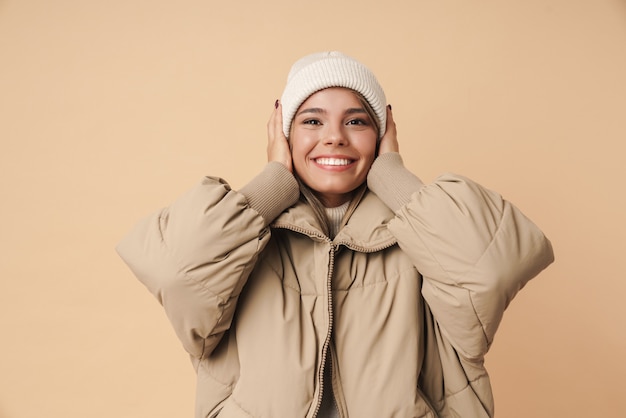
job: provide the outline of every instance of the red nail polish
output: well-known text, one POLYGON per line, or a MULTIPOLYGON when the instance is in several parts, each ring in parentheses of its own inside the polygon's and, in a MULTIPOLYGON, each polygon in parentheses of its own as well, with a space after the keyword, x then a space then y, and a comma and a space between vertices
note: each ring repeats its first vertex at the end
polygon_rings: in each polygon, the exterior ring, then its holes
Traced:
POLYGON ((388 110, 392 110, 392 108, 391 104, 389 104, 386 106, 390 109, 388 110))
POLYGON ((275 102, 275 108, 278 108, 279 104, 279 100, 277 99, 275 102))

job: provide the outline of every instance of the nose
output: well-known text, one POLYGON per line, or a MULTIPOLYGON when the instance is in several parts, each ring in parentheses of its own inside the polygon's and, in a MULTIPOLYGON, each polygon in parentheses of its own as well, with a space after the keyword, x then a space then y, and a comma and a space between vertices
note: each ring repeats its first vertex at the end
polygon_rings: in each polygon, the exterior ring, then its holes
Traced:
POLYGON ((343 146, 347 145, 348 141, 343 128, 343 125, 333 125, 329 126, 323 141, 327 145, 343 146))

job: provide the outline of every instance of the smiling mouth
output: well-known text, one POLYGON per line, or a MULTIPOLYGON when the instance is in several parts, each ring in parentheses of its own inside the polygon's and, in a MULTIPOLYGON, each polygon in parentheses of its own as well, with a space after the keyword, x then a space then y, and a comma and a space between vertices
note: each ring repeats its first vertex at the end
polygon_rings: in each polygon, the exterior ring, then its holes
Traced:
POLYGON ((320 158, 314 159, 315 162, 320 165, 331 166, 345 166, 349 165, 354 161, 350 159, 340 158, 331 158, 323 157, 325 158, 320 158))

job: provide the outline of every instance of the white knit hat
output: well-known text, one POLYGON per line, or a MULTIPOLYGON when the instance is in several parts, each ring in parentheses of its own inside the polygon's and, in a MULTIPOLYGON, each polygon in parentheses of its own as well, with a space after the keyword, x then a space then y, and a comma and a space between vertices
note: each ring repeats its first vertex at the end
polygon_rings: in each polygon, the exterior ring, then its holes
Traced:
POLYGON ((311 95, 320 90, 331 87, 342 87, 351 89, 362 94, 374 111, 378 119, 380 130, 379 134, 381 138, 386 130, 386 99, 382 88, 371 71, 358 61, 337 51, 331 51, 307 55, 296 62, 292 67, 289 73, 286 86, 281 99, 283 122, 283 132, 288 138, 293 118, 301 104, 311 95))

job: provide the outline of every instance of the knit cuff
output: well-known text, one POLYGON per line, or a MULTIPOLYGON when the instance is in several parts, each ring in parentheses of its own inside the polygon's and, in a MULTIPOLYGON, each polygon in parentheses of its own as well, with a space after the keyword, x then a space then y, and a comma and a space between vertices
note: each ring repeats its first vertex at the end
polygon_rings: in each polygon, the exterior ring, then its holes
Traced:
POLYGON ((399 153, 390 152, 382 154, 376 158, 369 172, 367 180, 369 189, 373 192, 391 209, 395 212, 410 201, 411 195, 420 189, 423 185, 422 181, 416 176, 404 167, 403 161, 399 153))
POLYGON ((278 162, 269 162, 262 171, 247 184, 239 190, 246 198, 250 207, 257 211, 265 220, 266 225, 268 225, 285 210, 297 202, 300 194, 299 186, 293 174, 282 164, 278 162))

